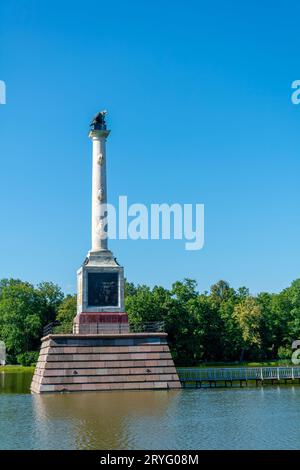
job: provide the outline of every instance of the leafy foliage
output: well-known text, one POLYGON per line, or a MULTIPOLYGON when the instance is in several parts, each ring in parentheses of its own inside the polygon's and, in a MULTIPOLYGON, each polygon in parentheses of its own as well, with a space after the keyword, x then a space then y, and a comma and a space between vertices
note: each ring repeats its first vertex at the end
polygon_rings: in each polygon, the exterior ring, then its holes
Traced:
POLYGON ((5 342, 8 355, 11 362, 16 362, 17 356, 25 352, 38 350, 42 334, 43 328, 56 314, 56 308, 61 303, 62 294, 59 288, 51 283, 47 283, 41 284, 36 288, 29 283, 14 279, 6 280, 0 281, 0 339, 5 342))
POLYGON ((144 322, 156 320, 164 320, 173 356, 177 364, 192 365, 210 361, 235 361, 252 360, 257 361, 291 357, 291 344, 294 339, 300 338, 300 280, 294 281, 291 286, 278 294, 261 293, 255 297, 251 295, 246 287, 242 287, 235 290, 226 282, 222 280, 212 286, 209 293, 200 294, 197 290, 196 281, 189 279, 174 283, 170 291, 156 285, 152 290, 146 286, 136 286, 127 283, 126 294, 126 308, 131 324, 135 321, 144 322))
POLYGON ((73 321, 76 314, 76 306, 77 300, 76 295, 67 295, 58 307, 56 319, 60 324, 55 328, 55 333, 72 333, 73 321))
MULTIPOLYGON (((174 282, 170 290, 159 286, 151 287, 125 282, 125 304, 131 325, 156 321, 164 321, 174 359, 177 365, 195 365, 201 362, 238 361, 249 360, 254 361, 284 359, 291 357, 291 344, 293 340, 300 339, 300 279, 296 280, 287 288, 278 294, 262 292, 253 297, 245 286, 236 290, 222 280, 211 286, 210 292, 199 293, 196 282, 191 279, 174 282)), ((1 279, 0 284, 0 340, 5 340, 9 361, 30 364, 36 360, 43 328, 49 322, 58 321, 60 325, 55 328, 55 333, 70 333, 76 312, 76 295, 64 296, 59 286, 49 282, 44 282, 35 287, 31 284, 17 279, 1 279)))
POLYGON ((29 352, 24 352, 18 355, 17 356, 17 363, 23 366, 29 366, 33 365, 37 362, 39 354, 39 352, 37 351, 27 351, 29 352))

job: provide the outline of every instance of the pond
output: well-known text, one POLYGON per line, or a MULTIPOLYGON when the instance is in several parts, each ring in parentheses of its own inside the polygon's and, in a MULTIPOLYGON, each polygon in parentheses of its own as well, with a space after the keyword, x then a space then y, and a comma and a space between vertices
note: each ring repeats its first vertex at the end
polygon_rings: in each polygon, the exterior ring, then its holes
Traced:
POLYGON ((267 386, 263 388, 201 389, 203 390, 189 389, 178 391, 132 391, 68 394, 30 395, 29 390, 31 373, 0 373, 0 449, 173 449, 300 449, 300 386, 267 386))

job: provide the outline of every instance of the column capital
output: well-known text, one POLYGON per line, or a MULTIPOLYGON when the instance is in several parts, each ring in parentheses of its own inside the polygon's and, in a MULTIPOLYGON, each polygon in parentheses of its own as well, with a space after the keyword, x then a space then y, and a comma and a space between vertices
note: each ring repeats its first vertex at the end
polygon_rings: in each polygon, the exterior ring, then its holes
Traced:
POLYGON ((110 130, 102 130, 94 129, 89 132, 89 138, 93 140, 99 140, 104 138, 105 139, 107 138, 110 133, 110 130))

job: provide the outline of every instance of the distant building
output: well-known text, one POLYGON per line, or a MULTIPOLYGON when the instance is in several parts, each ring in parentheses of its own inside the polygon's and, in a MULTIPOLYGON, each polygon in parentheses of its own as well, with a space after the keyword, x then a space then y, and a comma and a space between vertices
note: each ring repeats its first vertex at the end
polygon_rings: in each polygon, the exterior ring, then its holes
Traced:
POLYGON ((0 341, 0 365, 2 366, 6 364, 6 347, 4 342, 2 341, 0 341))

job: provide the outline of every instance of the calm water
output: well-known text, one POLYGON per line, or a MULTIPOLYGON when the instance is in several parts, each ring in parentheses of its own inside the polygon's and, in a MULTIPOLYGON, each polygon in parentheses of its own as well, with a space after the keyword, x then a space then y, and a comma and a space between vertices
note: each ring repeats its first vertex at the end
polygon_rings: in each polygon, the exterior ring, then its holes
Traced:
POLYGON ((257 388, 206 390, 186 390, 170 392, 159 391, 153 392, 111 392, 50 395, 31 395, 28 391, 31 374, 0 374, 0 449, 300 449, 300 387, 289 386, 257 388))

